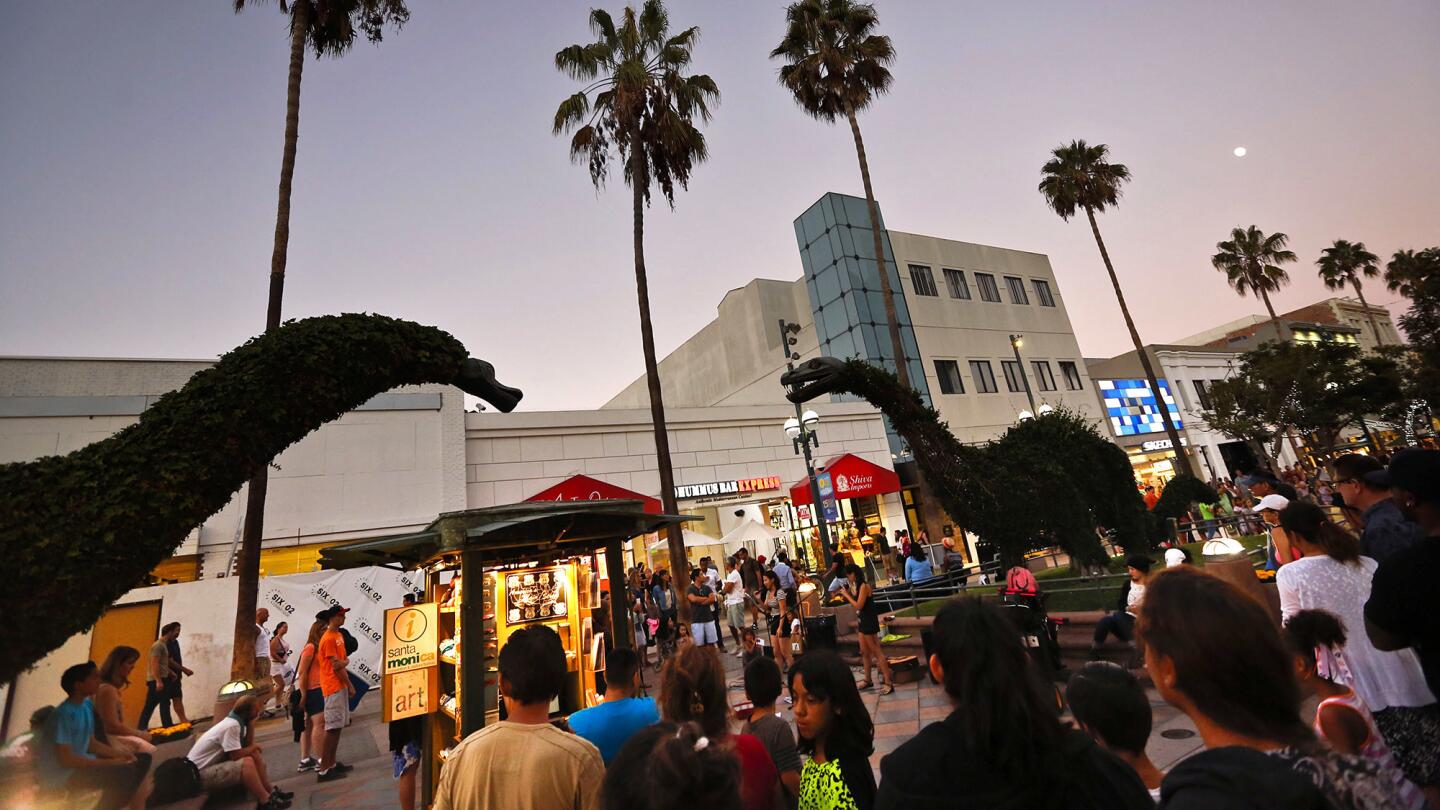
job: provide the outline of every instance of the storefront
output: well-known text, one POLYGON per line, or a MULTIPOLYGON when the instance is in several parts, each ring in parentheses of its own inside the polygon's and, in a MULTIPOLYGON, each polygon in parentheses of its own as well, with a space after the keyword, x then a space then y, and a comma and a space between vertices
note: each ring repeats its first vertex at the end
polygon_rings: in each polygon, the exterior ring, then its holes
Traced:
POLYGON ((876 553, 873 538, 885 524, 882 507, 886 496, 901 491, 900 479, 895 472, 852 454, 844 454, 830 458, 816 469, 816 482, 822 503, 815 508, 810 479, 802 479, 789 488, 790 503, 795 510, 795 522, 791 532, 792 544, 804 551, 810 561, 823 560, 818 521, 824 520, 832 543, 840 546, 842 553, 850 554, 855 562, 863 567, 866 556, 876 553))
POLYGON ((601 591, 623 585, 621 554, 622 543, 685 521, 685 517, 644 512, 637 501, 587 500, 516 504, 440 515, 422 534, 342 544, 325 549, 321 565, 334 570, 378 564, 425 571, 425 608, 433 611, 438 629, 430 636, 436 650, 414 650, 412 659, 428 666, 391 674, 388 659, 382 696, 387 719, 423 714, 427 719, 424 741, 423 799, 427 807, 442 764, 455 745, 466 736, 506 717, 498 688, 498 657, 511 633, 540 623, 556 631, 565 649, 568 674, 562 689, 549 708, 554 719, 597 704, 596 675, 604 669, 605 628, 627 628, 612 634, 610 644, 627 648, 633 641, 626 598, 610 598, 608 612, 602 611, 601 591), (403 694, 394 678, 406 678, 403 694))

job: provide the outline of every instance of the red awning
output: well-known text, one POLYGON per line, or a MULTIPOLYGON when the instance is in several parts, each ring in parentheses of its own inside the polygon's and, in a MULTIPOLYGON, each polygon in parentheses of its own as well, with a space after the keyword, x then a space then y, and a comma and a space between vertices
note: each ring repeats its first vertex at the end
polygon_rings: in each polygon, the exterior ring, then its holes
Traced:
POLYGON ((654 514, 662 514, 662 501, 585 475, 576 475, 525 499, 529 501, 553 501, 604 500, 611 499, 643 501, 643 511, 654 514))
MULTIPOLYGON (((899 476, 893 471, 851 454, 844 454, 830 459, 823 464, 823 471, 830 472, 836 499, 844 499, 872 496, 901 491, 899 476)), ((790 487, 790 498, 794 505, 812 504, 809 481, 804 479, 790 487)))

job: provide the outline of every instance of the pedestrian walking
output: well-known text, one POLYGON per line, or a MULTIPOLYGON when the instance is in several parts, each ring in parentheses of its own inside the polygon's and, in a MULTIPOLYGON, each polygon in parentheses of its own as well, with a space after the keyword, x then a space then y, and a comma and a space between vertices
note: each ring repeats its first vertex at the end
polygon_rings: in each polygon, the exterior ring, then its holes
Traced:
POLYGON ((726 623, 736 647, 736 657, 742 657, 744 652, 741 648, 741 632, 748 624, 745 613, 745 604, 746 592, 740 572, 738 559, 732 556, 725 560, 726 575, 722 584, 723 602, 726 618, 726 623))
POLYGON ((168 690, 174 715, 178 723, 183 724, 189 723, 184 706, 183 687, 183 679, 194 675, 194 671, 184 666, 181 646, 179 640, 182 629, 177 622, 172 637, 167 640, 167 646, 170 656, 171 677, 168 684, 168 690))
POLYGON ((146 673, 146 697, 139 721, 139 730, 148 730, 154 710, 158 708, 160 712, 161 723, 165 728, 173 725, 170 707, 169 679, 171 674, 168 641, 173 637, 178 637, 180 627, 179 623, 171 622, 162 627, 161 635, 151 646, 147 654, 146 673))

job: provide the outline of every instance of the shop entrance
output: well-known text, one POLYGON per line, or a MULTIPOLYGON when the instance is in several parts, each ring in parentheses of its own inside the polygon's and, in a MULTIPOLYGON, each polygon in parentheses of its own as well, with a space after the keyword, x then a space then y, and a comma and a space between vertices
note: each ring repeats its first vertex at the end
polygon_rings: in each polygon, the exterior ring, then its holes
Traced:
POLYGON ((133 684, 138 683, 141 687, 121 690, 121 698, 125 718, 132 722, 138 722, 146 697, 144 669, 149 648, 159 636, 161 600, 110 607, 101 617, 92 630, 89 659, 98 665, 104 663, 106 657, 115 646, 126 645, 140 651, 141 657, 131 678, 133 684))

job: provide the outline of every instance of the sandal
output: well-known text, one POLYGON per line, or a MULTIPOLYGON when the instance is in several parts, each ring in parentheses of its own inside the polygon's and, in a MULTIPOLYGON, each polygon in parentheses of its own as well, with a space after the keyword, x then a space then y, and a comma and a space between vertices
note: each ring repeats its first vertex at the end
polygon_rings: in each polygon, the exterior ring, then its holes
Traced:
POLYGON ((867 690, 873 688, 873 683, 869 680, 865 680, 857 684, 857 689, 862 691, 867 690))
POLYGON ((881 689, 878 694, 882 696, 888 695, 892 694, 895 690, 892 684, 885 684, 881 689))

